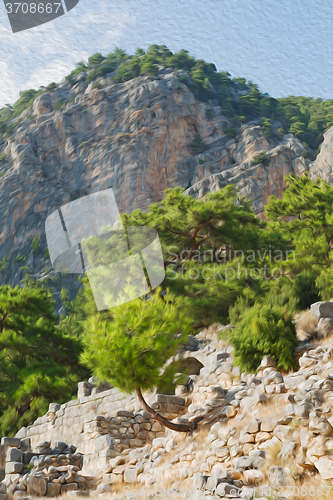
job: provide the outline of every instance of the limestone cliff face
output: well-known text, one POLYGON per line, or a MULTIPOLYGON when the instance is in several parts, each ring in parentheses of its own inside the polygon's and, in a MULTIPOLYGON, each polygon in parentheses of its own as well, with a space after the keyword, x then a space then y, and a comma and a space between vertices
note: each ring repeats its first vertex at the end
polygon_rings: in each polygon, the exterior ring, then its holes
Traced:
POLYGON ((324 135, 324 140, 320 148, 320 152, 317 157, 315 161, 309 165, 310 177, 314 179, 319 177, 323 179, 330 184, 333 184, 333 126, 324 135))
MULTIPOLYGON (((308 163, 302 156, 303 144, 290 134, 281 140, 265 138, 258 122, 248 123, 236 131, 235 138, 228 138, 224 131, 230 125, 219 107, 197 101, 191 91, 178 78, 183 72, 162 68, 156 76, 141 77, 124 83, 115 83, 111 75, 87 86, 84 79, 72 87, 64 82, 54 90, 37 98, 32 107, 22 113, 10 137, 0 135, 0 259, 6 258, 8 265, 2 272, 3 281, 16 285, 24 276, 23 265, 39 276, 46 276, 45 267, 52 267, 44 257, 46 244, 44 224, 47 216, 60 206, 82 196, 112 187, 121 213, 139 207, 146 209, 152 201, 161 201, 165 188, 177 186, 188 188, 187 193, 201 197, 206 192, 216 190, 229 183, 233 183, 239 191, 253 201, 256 212, 260 213, 270 194, 281 195, 284 187, 283 176, 290 172, 299 174, 308 169, 308 163), (262 151, 266 151, 270 158, 266 166, 252 165, 252 157, 262 151), (191 143, 198 134, 205 145, 198 153, 192 150, 191 143), (41 247, 33 252, 32 240, 37 235, 41 247)), ((58 276, 58 284, 53 284, 58 293, 62 286, 67 286, 74 292, 76 276, 58 276)))

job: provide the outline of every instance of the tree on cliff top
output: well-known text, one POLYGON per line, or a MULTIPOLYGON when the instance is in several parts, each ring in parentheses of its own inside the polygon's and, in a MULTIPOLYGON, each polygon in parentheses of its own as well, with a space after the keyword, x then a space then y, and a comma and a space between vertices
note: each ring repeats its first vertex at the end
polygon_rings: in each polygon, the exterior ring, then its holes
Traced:
POLYGON ((149 391, 163 384, 177 383, 176 365, 170 365, 163 372, 163 367, 167 360, 176 353, 180 346, 184 343, 192 327, 192 321, 184 312, 182 305, 182 299, 173 295, 169 291, 163 298, 157 289, 156 292, 149 295, 148 299, 139 298, 112 308, 112 321, 108 321, 98 313, 88 318, 85 323, 83 337, 84 351, 81 357, 81 361, 88 366, 99 380, 106 380, 124 392, 129 393, 135 392, 143 408, 158 421, 163 425, 175 431, 188 432, 194 428, 194 423, 177 424, 169 421, 150 407, 143 398, 142 391, 149 391))

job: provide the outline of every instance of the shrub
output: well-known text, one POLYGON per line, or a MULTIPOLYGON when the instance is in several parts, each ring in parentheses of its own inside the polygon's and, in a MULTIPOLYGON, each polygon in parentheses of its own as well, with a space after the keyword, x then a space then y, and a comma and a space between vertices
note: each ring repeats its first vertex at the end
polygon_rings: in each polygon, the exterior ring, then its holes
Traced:
POLYGON ((63 103, 62 99, 59 99, 55 105, 54 108, 56 110, 61 110, 62 106, 63 108, 63 103))
POLYGON ((142 64, 140 72, 141 75, 147 74, 156 75, 158 72, 158 66, 155 64, 151 62, 144 62, 146 63, 142 64))
POLYGON ((264 118, 261 122, 261 128, 263 133, 266 138, 270 138, 272 134, 272 123, 270 119, 264 118))
POLYGON ((209 120, 213 118, 213 108, 206 108, 205 113, 206 118, 209 120))
POLYGON ((252 165, 255 165, 260 164, 264 166, 268 164, 269 162, 269 156, 264 152, 260 152, 259 154, 255 155, 252 159, 252 165))
POLYGON ((32 241, 32 244, 33 252, 36 253, 39 251, 40 245, 38 236, 35 236, 32 241))
POLYGON ((293 284, 292 291, 297 298, 299 309, 304 310, 310 307, 314 303, 320 301, 320 291, 316 285, 316 280, 317 276, 312 273, 308 271, 303 271, 295 277, 293 284))
POLYGON ((292 320, 292 315, 282 311, 281 308, 257 302, 253 307, 246 309, 240 321, 232 333, 230 337, 231 342, 234 346, 235 363, 243 370, 251 372, 256 371, 264 355, 270 356, 276 360, 278 370, 289 370, 296 366, 296 364, 293 353, 298 343, 295 326, 292 320))
POLYGON ((195 151, 199 151, 203 150, 206 146, 200 135, 197 134, 191 144, 191 149, 195 151))
POLYGON ((99 53, 95 53, 90 57, 88 59, 88 63, 90 67, 93 67, 98 65, 102 63, 105 59, 106 58, 99 53))
POLYGON ((237 131, 236 127, 229 127, 225 129, 224 132, 225 135, 230 138, 235 138, 236 134, 236 129, 237 131))

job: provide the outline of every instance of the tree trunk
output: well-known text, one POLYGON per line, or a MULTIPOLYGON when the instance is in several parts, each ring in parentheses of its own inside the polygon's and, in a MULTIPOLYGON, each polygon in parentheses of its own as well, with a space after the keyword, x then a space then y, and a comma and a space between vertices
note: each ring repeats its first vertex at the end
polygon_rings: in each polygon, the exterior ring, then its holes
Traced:
POLYGON ((194 430, 199 419, 194 419, 196 420, 192 422, 179 424, 171 422, 155 411, 148 405, 144 399, 140 388, 136 388, 136 392, 139 400, 144 410, 148 413, 160 423, 166 427, 172 430, 180 432, 190 432, 194 430))

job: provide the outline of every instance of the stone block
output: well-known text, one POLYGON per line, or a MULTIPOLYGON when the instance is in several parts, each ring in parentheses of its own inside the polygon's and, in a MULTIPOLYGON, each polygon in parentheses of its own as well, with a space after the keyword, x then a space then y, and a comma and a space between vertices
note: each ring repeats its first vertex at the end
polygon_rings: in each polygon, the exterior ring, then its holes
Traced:
POLYGON ((127 467, 124 472, 124 482, 127 483, 134 483, 138 480, 137 479, 138 472, 136 468, 127 467))
POLYGON ((185 406, 185 399, 179 396, 166 395, 162 394, 156 394, 156 402, 159 403, 175 404, 176 405, 185 406))
POLYGON ((1 445, 14 447, 19 448, 21 443, 21 441, 19 438, 9 437, 2 437, 1 441, 1 445))
POLYGON ((159 422, 154 422, 152 425, 151 430, 154 432, 158 432, 162 431, 163 427, 162 426, 159 422))
POLYGON ((143 445, 143 441, 139 439, 129 439, 129 445, 132 447, 142 447, 143 445))
POLYGON ((145 430, 141 430, 143 431, 138 432, 137 437, 136 435, 137 439, 145 441, 147 439, 148 439, 150 434, 149 431, 145 430))
POLYGON ((278 421, 275 419, 264 419, 261 423, 261 431, 266 432, 273 432, 276 426, 278 421))
POLYGON ((261 422, 255 419, 250 421, 245 430, 246 433, 253 434, 259 432, 260 428, 260 424, 261 422))
POLYGON ((27 494, 33 496, 45 496, 47 489, 47 483, 45 479, 44 478, 31 476, 27 478, 27 494))
POLYGON ((64 484, 61 487, 61 494, 66 494, 75 490, 78 490, 78 486, 76 482, 72 482, 74 483, 64 484))
POLYGON ((28 437, 26 437, 21 439, 21 444, 20 448, 23 449, 21 448, 27 449, 31 449, 31 439, 28 437))
POLYGON ((22 451, 19 449, 11 447, 7 450, 6 459, 7 462, 17 462, 21 463, 22 461, 22 451))
POLYGON ((123 417, 134 418, 134 413, 130 411, 119 410, 116 415, 118 416, 116 417, 121 417, 121 416, 123 417))
POLYGON ((23 468, 24 467, 22 463, 16 462, 8 462, 6 463, 5 472, 7 474, 19 474, 22 472, 23 468))
POLYGON ((46 496, 49 497, 55 497, 60 495, 61 491, 61 484, 59 483, 53 483, 51 482, 47 484, 46 496))

